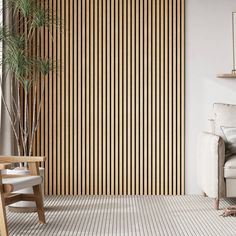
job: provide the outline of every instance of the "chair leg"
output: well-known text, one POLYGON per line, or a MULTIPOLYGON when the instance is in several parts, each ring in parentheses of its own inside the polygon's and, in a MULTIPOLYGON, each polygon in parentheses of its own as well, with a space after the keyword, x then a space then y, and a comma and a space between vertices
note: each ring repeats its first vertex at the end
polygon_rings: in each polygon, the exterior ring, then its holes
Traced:
POLYGON ((36 204, 39 220, 40 223, 44 224, 46 223, 45 219, 45 215, 43 203, 43 199, 41 185, 35 185, 37 186, 33 186, 33 188, 34 194, 36 198, 36 204))
POLYGON ((8 236, 8 231, 7 222, 6 215, 5 202, 4 198, 3 193, 0 192, 0 235, 3 236, 8 236))
POLYGON ((214 202, 213 204, 215 209, 218 210, 219 210, 219 200, 220 199, 216 198, 215 197, 214 202))

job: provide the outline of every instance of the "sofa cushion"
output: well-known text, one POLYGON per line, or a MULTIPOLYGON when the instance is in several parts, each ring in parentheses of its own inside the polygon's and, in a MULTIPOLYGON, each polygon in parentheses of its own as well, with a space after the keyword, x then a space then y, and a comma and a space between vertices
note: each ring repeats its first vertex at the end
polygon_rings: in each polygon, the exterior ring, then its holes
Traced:
POLYGON ((11 192, 16 191, 27 188, 37 185, 38 185, 42 183, 42 177, 40 176, 25 176, 23 177, 19 177, 13 178, 15 177, 3 178, 2 181, 3 185, 7 185, 11 187, 11 192))
POLYGON ((227 178, 236 178, 236 155, 232 155, 234 156, 230 156, 226 161, 224 167, 224 177, 227 178))
POLYGON ((214 117, 215 123, 215 134, 220 136, 226 141, 227 141, 224 135, 223 134, 221 127, 236 127, 236 105, 224 104, 219 103, 215 103, 213 106, 214 117))

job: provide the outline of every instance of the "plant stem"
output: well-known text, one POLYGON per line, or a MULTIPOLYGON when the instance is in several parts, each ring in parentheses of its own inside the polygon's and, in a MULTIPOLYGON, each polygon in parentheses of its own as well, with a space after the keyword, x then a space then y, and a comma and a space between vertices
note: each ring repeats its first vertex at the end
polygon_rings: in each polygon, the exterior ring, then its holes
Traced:
POLYGON ((31 130, 31 139, 29 149, 29 156, 31 156, 32 149, 34 138, 35 129, 36 115, 36 101, 37 89, 37 85, 36 83, 38 82, 34 82, 35 84, 34 83, 34 88, 35 92, 34 90, 33 106, 33 120, 31 130))
POLYGON ((28 151, 27 145, 28 141, 28 117, 29 119, 28 114, 28 93, 29 92, 25 91, 25 95, 24 97, 25 101, 24 112, 24 156, 27 156, 28 155, 27 151, 28 151))

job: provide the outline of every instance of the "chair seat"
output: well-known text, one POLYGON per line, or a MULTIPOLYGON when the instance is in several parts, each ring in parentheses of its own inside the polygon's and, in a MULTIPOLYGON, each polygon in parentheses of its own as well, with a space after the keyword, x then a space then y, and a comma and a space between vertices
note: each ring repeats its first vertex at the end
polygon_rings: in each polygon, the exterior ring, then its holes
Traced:
POLYGON ((2 181, 3 185, 4 185, 4 190, 7 189, 7 192, 17 191, 22 189, 31 187, 37 185, 41 184, 42 182, 42 177, 40 176, 23 176, 25 177, 7 178, 3 178, 2 181), (5 188, 6 187, 7 185, 7 188, 5 188))
POLYGON ((236 155, 232 155, 234 156, 230 156, 225 163, 224 168, 224 177, 227 178, 235 179, 236 177, 236 155))

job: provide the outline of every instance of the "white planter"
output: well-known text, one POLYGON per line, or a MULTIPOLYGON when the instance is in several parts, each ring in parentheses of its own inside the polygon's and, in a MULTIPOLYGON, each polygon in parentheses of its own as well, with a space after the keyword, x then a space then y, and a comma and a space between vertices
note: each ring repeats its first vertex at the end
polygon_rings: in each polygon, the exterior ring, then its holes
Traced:
MULTIPOLYGON (((20 201, 9 206, 9 210, 11 211, 18 212, 32 212, 36 211, 36 206, 35 202, 25 201, 20 201)), ((12 170, 7 170, 6 174, 23 175, 28 175, 30 170, 17 168, 12 170)), ((14 192, 17 193, 33 194, 33 189, 31 188, 27 188, 14 192)), ((43 179, 41 186, 42 186, 42 192, 44 197, 44 168, 40 168, 39 167, 40 175, 43 179)))

